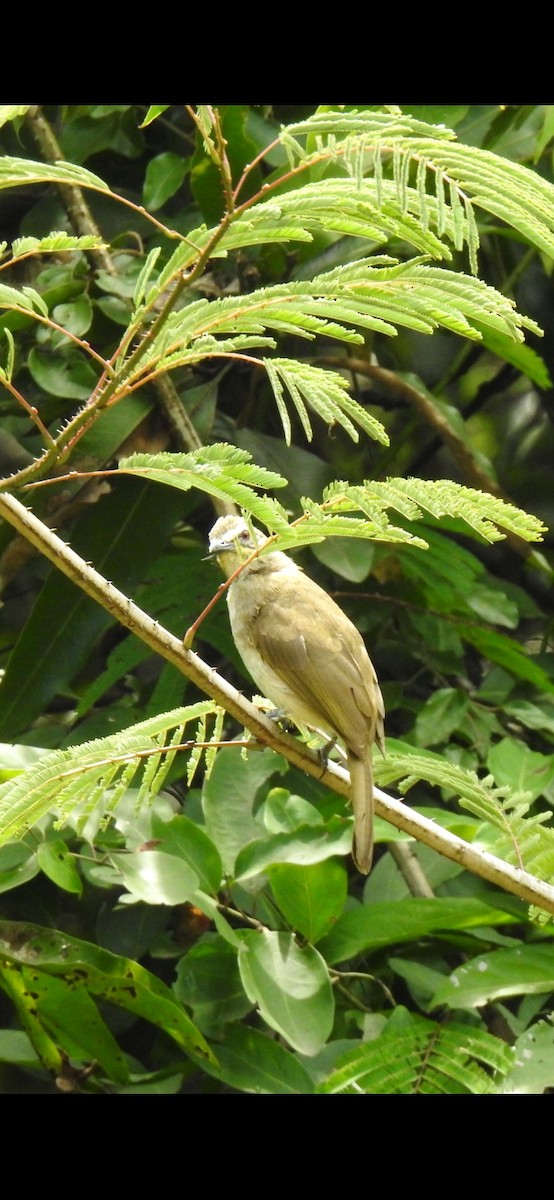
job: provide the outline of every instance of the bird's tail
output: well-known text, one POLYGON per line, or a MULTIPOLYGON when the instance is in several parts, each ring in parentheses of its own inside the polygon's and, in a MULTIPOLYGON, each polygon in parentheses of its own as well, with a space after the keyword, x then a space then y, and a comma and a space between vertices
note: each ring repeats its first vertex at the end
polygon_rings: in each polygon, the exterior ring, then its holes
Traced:
POLYGON ((354 817, 354 828, 352 854, 356 866, 361 873, 367 875, 371 867, 373 856, 373 817, 374 809, 371 749, 367 749, 365 757, 361 758, 348 749, 348 762, 351 784, 351 799, 354 817))

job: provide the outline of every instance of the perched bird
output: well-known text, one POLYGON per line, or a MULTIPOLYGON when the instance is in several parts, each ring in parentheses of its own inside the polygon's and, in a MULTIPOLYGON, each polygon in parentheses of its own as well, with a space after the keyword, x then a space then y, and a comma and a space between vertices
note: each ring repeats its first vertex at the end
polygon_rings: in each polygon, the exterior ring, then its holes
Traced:
MULTIPOLYGON (((372 744, 384 748, 384 705, 376 674, 360 633, 336 603, 283 552, 273 552, 253 559, 229 586, 227 597, 231 627, 237 649, 259 689, 282 712, 294 721, 343 740, 346 748, 354 819, 353 858, 359 870, 366 875, 370 870, 373 851, 373 803, 372 744)), ((259 531, 254 531, 255 543, 245 521, 239 516, 224 516, 217 520, 209 535, 209 549, 228 579, 265 538, 259 531)))

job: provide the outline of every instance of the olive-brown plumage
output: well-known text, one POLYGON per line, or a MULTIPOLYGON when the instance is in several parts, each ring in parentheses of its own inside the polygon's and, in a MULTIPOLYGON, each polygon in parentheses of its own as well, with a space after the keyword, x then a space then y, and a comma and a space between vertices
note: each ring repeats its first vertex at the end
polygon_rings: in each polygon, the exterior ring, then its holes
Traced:
MULTIPOLYGON (((298 723, 344 739, 351 781, 351 796, 354 815, 353 857, 359 870, 366 875, 371 867, 373 848, 373 787, 371 753, 374 740, 382 750, 384 745, 384 706, 375 671, 360 633, 336 603, 287 556, 280 552, 272 552, 249 563, 232 583, 227 593, 231 626, 237 649, 260 690, 282 711, 298 723)), ((238 516, 221 517, 210 532, 210 552, 216 556, 227 578, 249 557, 255 547, 245 521, 238 516)))

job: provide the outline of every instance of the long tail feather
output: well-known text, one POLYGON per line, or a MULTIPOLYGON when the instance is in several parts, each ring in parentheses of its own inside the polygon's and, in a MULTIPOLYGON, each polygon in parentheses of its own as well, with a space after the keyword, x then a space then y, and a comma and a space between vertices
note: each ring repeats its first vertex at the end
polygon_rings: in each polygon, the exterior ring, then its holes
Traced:
POLYGON ((371 751, 369 747, 363 759, 348 750, 348 762, 351 784, 351 798, 354 816, 354 829, 352 855, 358 870, 363 874, 369 874, 373 857, 373 818, 374 808, 371 751))

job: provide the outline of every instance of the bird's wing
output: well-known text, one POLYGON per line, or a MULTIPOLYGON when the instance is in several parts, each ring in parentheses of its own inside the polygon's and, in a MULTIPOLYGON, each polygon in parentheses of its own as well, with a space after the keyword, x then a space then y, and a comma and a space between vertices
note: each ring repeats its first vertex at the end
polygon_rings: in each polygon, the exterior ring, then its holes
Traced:
POLYGON ((281 577, 268 603, 260 607, 254 622, 253 636, 257 649, 264 660, 290 689, 314 712, 320 715, 322 727, 329 727, 343 737, 352 750, 362 754, 376 736, 379 743, 382 701, 375 673, 361 636, 339 607, 325 604, 324 611, 319 611, 321 589, 304 576, 301 590, 281 577))

